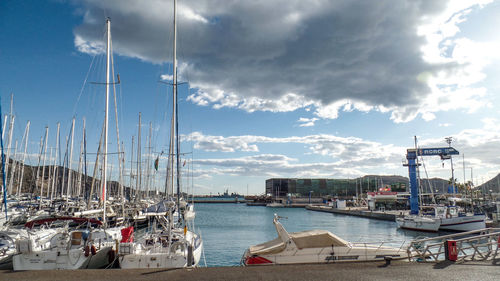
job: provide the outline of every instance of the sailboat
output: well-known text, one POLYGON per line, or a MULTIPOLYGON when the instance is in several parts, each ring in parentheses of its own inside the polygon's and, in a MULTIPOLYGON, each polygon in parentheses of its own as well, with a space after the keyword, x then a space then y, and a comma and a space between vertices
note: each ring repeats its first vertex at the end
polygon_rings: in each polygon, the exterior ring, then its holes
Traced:
MULTIPOLYGON (((460 212, 457 206, 448 206, 432 205, 433 212, 429 214, 423 214, 417 203, 416 209, 412 209, 413 214, 397 218, 396 222, 399 228, 421 231, 436 232, 439 230, 448 231, 470 231, 486 228, 486 216, 483 214, 466 214, 460 212)), ((411 159, 412 163, 410 163, 410 158, 406 155, 409 162, 408 166, 414 166, 418 170, 418 154, 417 150, 416 137, 415 138, 415 150, 408 150, 408 154, 413 153, 414 158, 411 159)), ((414 183, 410 183, 410 185, 416 185, 415 189, 418 195, 420 185, 417 179, 414 183)), ((453 164, 451 161, 452 173, 452 178, 454 178, 453 171, 453 164)), ((441 158, 444 159, 452 159, 450 154, 448 158, 441 158)), ((451 143, 451 138, 449 143, 451 143)))
MULTIPOLYGON (((55 230, 43 245, 39 241, 28 238, 23 238, 16 240, 17 254, 12 257, 14 270, 35 270, 101 268, 114 260, 114 247, 121 238, 121 231, 120 227, 107 228, 107 163, 108 107, 110 78, 109 80, 111 48, 110 20, 106 19, 107 35, 106 91, 104 133, 104 144, 102 186, 102 222, 97 219, 69 217, 62 217, 48 218, 30 221, 24 226, 31 229, 36 225, 58 224, 63 221, 63 226, 41 231, 45 232, 55 230)), ((65 203, 68 203, 68 196, 65 203)))
POLYGON ((187 208, 186 202, 181 200, 180 181, 180 145, 178 131, 177 78, 176 39, 177 34, 176 17, 177 1, 174 0, 173 67, 173 104, 171 136, 169 155, 170 179, 167 175, 167 183, 171 182, 173 187, 174 177, 173 168, 176 167, 176 182, 177 192, 176 201, 166 199, 151 208, 143 209, 143 213, 150 215, 154 218, 154 222, 150 231, 137 241, 125 241, 120 243, 118 261, 121 268, 177 268, 197 266, 201 258, 203 250, 203 244, 201 236, 188 229, 187 217, 194 218, 194 209, 191 207, 187 208), (174 145, 175 147, 176 164, 173 163, 173 155, 174 145), (190 214, 185 217, 185 212, 190 214))
MULTIPOLYGON (((440 226, 441 222, 430 216, 424 216, 421 211, 421 207, 417 200, 417 205, 413 207, 410 214, 405 216, 396 218, 396 222, 399 228, 411 230, 421 231, 428 232, 437 232, 440 226)), ((410 173, 414 173, 415 177, 413 182, 410 178, 410 186, 412 190, 412 194, 414 194, 416 198, 420 198, 418 194, 421 194, 420 190, 419 190, 421 186, 419 182, 419 165, 417 149, 417 139, 415 135, 414 139, 415 143, 415 149, 409 149, 407 153, 408 165, 410 173)))

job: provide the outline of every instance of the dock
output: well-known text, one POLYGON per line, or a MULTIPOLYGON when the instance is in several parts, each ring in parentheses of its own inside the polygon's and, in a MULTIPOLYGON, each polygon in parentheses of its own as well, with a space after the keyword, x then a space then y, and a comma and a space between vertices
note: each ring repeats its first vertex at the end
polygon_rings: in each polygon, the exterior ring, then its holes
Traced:
POLYGON ((417 280, 497 280, 500 273, 499 259, 490 261, 455 263, 447 261, 435 263, 423 263, 399 261, 393 261, 389 264, 381 262, 343 263, 296 265, 241 267, 212 267, 188 269, 149 269, 123 270, 119 269, 73 270, 16 271, 0 270, 0 280, 90 280, 94 281, 101 280, 214 280, 355 280, 406 280, 410 281, 417 280))
POLYGON ((243 199, 237 200, 239 199, 229 200, 210 200, 194 199, 196 200, 191 200, 195 203, 202 203, 200 204, 209 203, 234 203, 245 203, 247 202, 243 199))
POLYGON ((364 208, 355 207, 347 208, 343 209, 333 208, 329 206, 319 206, 309 205, 305 207, 308 210, 338 214, 362 217, 373 219, 383 220, 390 221, 395 221, 396 217, 405 215, 409 211, 371 211, 364 208))

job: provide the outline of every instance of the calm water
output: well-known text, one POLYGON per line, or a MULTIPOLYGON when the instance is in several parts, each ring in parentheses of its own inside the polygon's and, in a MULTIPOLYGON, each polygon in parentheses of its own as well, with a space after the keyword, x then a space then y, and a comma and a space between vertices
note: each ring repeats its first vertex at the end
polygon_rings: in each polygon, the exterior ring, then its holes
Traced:
MULTIPOLYGON (((272 221, 274 213, 288 218, 281 221, 287 231, 292 232, 316 229, 328 230, 342 238, 351 242, 374 242, 381 241, 392 242, 396 245, 400 245, 403 241, 407 242, 419 236, 435 236, 435 234, 417 232, 398 229, 395 222, 383 221, 350 216, 311 211, 301 208, 272 208, 256 206, 248 206, 244 204, 199 204, 195 204, 196 216, 195 220, 197 231, 201 232, 204 244, 205 254, 207 266, 231 266, 238 265, 244 252, 249 246, 265 242, 276 238, 277 234, 272 221)), ((204 266, 203 258, 199 265, 204 266)))

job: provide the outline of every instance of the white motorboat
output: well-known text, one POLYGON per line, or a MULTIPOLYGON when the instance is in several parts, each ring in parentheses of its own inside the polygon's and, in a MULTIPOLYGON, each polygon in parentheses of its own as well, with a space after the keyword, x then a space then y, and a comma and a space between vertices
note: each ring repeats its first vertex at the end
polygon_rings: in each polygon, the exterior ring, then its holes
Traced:
POLYGON ((430 232, 437 232, 441 224, 441 221, 432 217, 421 216, 417 215, 407 215, 409 216, 400 217, 396 218, 396 222, 399 228, 419 231, 430 232))
POLYGON ((276 208, 280 208, 284 207, 284 204, 280 202, 275 201, 275 202, 270 203, 266 204, 266 207, 276 208))
POLYGON ((279 221, 279 217, 275 215, 273 222, 276 228, 278 234, 278 238, 259 245, 252 246, 246 250, 242 258, 242 265, 269 265, 292 264, 317 263, 347 262, 372 261, 383 260, 387 258, 394 259, 402 259, 407 257, 406 249, 384 246, 383 243, 351 243, 340 238, 328 231, 324 230, 315 230, 291 233, 287 232, 279 221))

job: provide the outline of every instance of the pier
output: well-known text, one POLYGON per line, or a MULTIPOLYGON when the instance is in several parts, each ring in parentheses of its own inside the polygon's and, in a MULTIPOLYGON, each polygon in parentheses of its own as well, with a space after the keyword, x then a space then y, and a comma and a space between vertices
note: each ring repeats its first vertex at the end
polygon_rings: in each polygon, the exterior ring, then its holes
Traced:
POLYGON ((8 270, 0 270, 0 280, 122 280, 302 280, 410 280, 461 280, 498 280, 498 275, 500 271, 499 259, 487 261, 477 262, 454 263, 446 261, 435 263, 413 263, 402 261, 394 261, 389 264, 382 262, 341 263, 306 265, 261 266, 249 267, 224 267, 169 269, 112 270, 64 270, 22 271, 16 272, 8 270))
POLYGON ((365 208, 357 208, 355 207, 343 209, 334 208, 327 206, 317 206, 311 205, 306 207, 307 211, 308 210, 332 213, 339 214, 354 216, 363 217, 373 219, 383 220, 390 221, 395 221, 396 217, 401 216, 407 214, 407 211, 370 211, 365 208))

